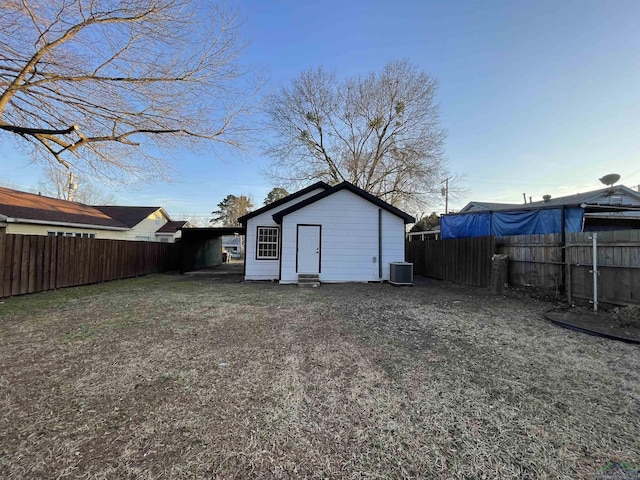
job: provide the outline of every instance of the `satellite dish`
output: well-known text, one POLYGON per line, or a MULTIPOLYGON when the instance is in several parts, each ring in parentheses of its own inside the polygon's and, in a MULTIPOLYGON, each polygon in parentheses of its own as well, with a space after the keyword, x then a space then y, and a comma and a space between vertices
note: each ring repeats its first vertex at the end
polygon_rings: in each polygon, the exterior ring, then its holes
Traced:
POLYGON ((610 186, 611 186, 615 183, 621 179, 619 178, 621 178, 619 174, 608 174, 599 179, 599 181, 605 185, 610 186))

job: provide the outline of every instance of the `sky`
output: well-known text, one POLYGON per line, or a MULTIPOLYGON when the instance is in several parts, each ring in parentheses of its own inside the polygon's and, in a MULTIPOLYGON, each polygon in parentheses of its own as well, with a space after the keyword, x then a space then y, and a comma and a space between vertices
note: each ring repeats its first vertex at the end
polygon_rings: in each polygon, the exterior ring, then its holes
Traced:
MULTIPOLYGON (((288 84, 304 70, 321 66, 342 78, 381 70, 388 61, 406 59, 437 80, 441 122, 447 133, 444 155, 451 173, 463 178, 450 188, 465 191, 449 201, 449 209, 458 210, 470 201, 520 203, 524 193, 535 201, 547 193, 555 197, 602 188, 599 178, 610 173, 621 174, 620 183, 637 189, 640 182, 640 0, 424 1, 329 0, 324 2, 243 0, 234 5, 243 21, 242 34, 251 41, 240 60, 264 73, 268 80, 265 90, 288 84)), ((112 190, 118 204, 163 206, 175 220, 192 215, 205 220, 227 194, 252 195, 257 208, 275 185, 262 173, 270 160, 257 150, 223 158, 210 154, 183 154, 174 159, 173 182, 112 190)), ((25 190, 35 188, 41 179, 40 170, 4 142, 0 144, 3 183, 25 190)), ((428 212, 444 213, 444 199, 427 207, 428 212)), ((407 212, 417 216, 425 212, 407 212)))

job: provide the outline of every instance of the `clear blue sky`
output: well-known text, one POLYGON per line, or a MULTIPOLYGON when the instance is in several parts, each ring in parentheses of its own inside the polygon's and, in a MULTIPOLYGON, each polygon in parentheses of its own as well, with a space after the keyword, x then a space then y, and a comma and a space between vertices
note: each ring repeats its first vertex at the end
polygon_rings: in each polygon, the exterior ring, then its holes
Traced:
MULTIPOLYGON (((621 183, 632 186, 640 185, 640 0, 521 1, 326 1, 320 2, 244 0, 237 7, 244 20, 243 32, 251 41, 242 61, 265 70, 272 87, 296 77, 303 69, 320 66, 346 76, 379 70, 390 60, 407 59, 438 79, 442 124, 447 131, 446 156, 451 172, 465 175, 466 194, 452 203, 451 208, 460 208, 470 201, 521 202, 523 192, 537 200, 547 193, 556 196, 601 188, 598 178, 609 173, 622 174, 621 183)), ((187 214, 207 215, 228 194, 252 194, 258 207, 274 184, 260 174, 268 160, 258 151, 224 161, 188 154, 176 160, 175 183, 114 191, 119 204, 163 205, 175 219, 187 214)), ((38 170, 25 165, 29 161, 8 151, 2 143, 3 181, 26 189, 39 183, 38 170)), ((444 211, 444 201, 427 211, 444 211)))

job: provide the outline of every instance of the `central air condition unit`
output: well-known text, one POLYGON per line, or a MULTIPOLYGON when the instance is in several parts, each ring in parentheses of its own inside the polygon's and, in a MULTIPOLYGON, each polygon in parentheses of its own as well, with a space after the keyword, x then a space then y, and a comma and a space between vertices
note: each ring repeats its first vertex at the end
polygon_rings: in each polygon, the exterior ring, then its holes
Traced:
POLYGON ((393 285, 413 285, 413 264, 406 262, 391 262, 390 265, 390 283, 393 285))

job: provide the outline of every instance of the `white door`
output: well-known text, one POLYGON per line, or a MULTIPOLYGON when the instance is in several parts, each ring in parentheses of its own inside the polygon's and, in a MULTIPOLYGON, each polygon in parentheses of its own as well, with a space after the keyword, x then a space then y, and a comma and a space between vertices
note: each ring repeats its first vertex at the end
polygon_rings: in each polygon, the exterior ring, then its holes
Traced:
POLYGON ((320 238, 321 227, 318 225, 297 225, 297 273, 316 274, 320 273, 320 249, 321 245, 320 238))

